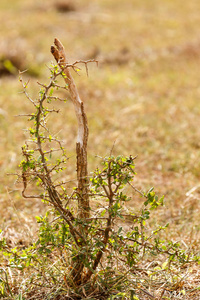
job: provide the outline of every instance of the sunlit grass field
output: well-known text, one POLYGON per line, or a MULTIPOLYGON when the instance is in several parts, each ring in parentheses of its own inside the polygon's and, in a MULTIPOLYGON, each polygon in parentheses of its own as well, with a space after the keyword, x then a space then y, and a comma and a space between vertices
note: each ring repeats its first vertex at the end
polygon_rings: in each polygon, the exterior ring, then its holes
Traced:
MULTIPOLYGON (((94 58, 99 61, 99 66, 90 64, 88 78, 83 66, 80 76, 73 73, 87 113, 90 132, 88 150, 89 170, 95 168, 99 162, 97 156, 109 155, 112 148, 114 156, 120 154, 137 156, 135 186, 144 192, 153 186, 159 195, 165 195, 165 208, 158 210, 154 217, 154 223, 171 223, 166 235, 175 240, 178 240, 188 247, 199 248, 200 226, 200 88, 200 4, 199 0, 182 1, 178 0, 109 0, 78 0, 72 2, 73 6, 69 11, 62 10, 56 0, 11 0, 0 0, 0 6, 0 142, 0 227, 12 244, 25 243, 35 236, 37 228, 35 217, 45 211, 46 207, 37 200, 24 200, 21 195, 21 185, 16 182, 16 176, 10 174, 19 172, 18 166, 21 159, 21 148, 27 137, 25 129, 30 126, 26 119, 18 115, 32 112, 32 106, 21 92, 22 88, 18 78, 17 68, 21 71, 27 70, 23 76, 29 82, 29 94, 36 97, 39 90, 37 82, 48 83, 49 72, 47 67, 53 60, 50 50, 54 37, 58 37, 65 46, 70 62, 77 60, 94 58)), ((70 179, 75 179, 75 146, 77 130, 76 120, 71 102, 58 103, 61 114, 53 119, 53 133, 58 134, 64 141, 68 155, 72 157, 69 161, 66 176, 70 179)), ((133 198, 130 204, 134 208, 140 205, 140 199, 133 198)), ((194 268, 193 272, 198 278, 198 270, 194 268)))

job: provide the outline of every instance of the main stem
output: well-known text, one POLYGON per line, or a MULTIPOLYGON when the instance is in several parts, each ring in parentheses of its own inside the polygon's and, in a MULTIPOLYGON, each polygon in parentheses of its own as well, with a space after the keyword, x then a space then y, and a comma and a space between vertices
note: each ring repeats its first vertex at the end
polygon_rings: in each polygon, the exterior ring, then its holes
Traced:
MULTIPOLYGON (((60 67, 64 74, 64 79, 68 87, 75 110, 76 115, 78 123, 78 132, 76 145, 77 165, 77 177, 78 185, 77 189, 78 203, 78 230, 85 238, 88 234, 87 218, 88 220, 90 213, 88 186, 89 184, 88 182, 87 159, 87 150, 88 134, 89 134, 87 118, 84 109, 84 105, 80 98, 79 94, 72 76, 70 72, 70 68, 67 63, 67 59, 64 47, 60 41, 56 37, 54 41, 55 46, 51 46, 51 52, 58 63, 60 67)), ((71 274, 73 281, 75 285, 80 285, 82 281, 82 277, 84 266, 84 257, 77 255, 75 262, 72 261, 72 269, 71 274)), ((83 247, 84 245, 84 241, 80 241, 80 246, 83 247)))
POLYGON ((51 52, 61 68, 66 76, 63 77, 68 87, 71 97, 72 102, 73 102, 78 123, 78 131, 76 147, 77 161, 77 176, 78 186, 77 190, 78 200, 78 215, 79 219, 83 222, 89 217, 90 212, 88 190, 88 182, 87 159, 87 148, 88 136, 89 132, 88 127, 87 117, 84 110, 84 105, 80 98, 78 91, 72 76, 69 68, 67 65, 67 59, 64 47, 60 41, 56 37, 54 41, 55 46, 51 46, 51 52))

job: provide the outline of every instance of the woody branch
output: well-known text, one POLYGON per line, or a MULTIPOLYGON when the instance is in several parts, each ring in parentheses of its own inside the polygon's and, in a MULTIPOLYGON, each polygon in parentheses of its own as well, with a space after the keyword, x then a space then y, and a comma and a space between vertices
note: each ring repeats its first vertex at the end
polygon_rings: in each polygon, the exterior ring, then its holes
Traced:
MULTIPOLYGON (((69 66, 66 55, 64 47, 60 41, 56 37, 54 41, 55 46, 51 46, 51 52, 61 68, 65 74, 64 79, 68 87, 74 107, 78 124, 78 131, 76 147, 77 161, 77 174, 78 186, 77 190, 78 200, 78 205, 79 217, 85 219, 89 218, 89 207, 88 184, 87 156, 87 150, 88 134, 89 134, 87 118, 84 109, 84 105, 80 97, 76 86, 72 76, 70 72, 70 67, 74 69, 74 64, 69 66)), ((83 61, 80 62, 87 65, 87 63, 83 61)))

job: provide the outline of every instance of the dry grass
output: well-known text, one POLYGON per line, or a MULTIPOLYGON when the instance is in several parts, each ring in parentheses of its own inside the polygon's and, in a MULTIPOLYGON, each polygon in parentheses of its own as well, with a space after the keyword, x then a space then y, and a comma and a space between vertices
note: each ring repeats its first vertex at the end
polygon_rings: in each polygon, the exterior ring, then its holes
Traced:
MULTIPOLYGON (((143 190, 155 185, 157 192, 166 195, 166 209, 158 212, 154 220, 163 223, 170 222, 171 226, 167 234, 171 238, 180 240, 188 246, 198 247, 200 233, 199 214, 200 188, 199 184, 200 164, 199 158, 200 146, 199 138, 200 134, 199 120, 200 104, 200 67, 200 41, 199 32, 200 20, 198 0, 184 1, 153 0, 149 1, 142 0, 108 1, 96 1, 82 0, 73 1, 76 9, 66 13, 59 13, 54 1, 17 0, 13 1, 1 0, 0 5, 1 28, 0 57, 4 57, 14 65, 13 57, 18 58, 15 67, 32 69, 40 82, 47 82, 48 71, 44 68, 52 59, 49 49, 55 36, 60 37, 68 52, 70 61, 94 57, 99 59, 99 68, 90 66, 89 78, 83 73, 81 77, 75 76, 88 114, 90 130, 89 145, 89 159, 90 169, 99 164, 94 155, 106 156, 115 142, 114 154, 138 155, 136 166, 137 172, 136 185, 143 190)), ((17 171, 20 160, 21 147, 24 143, 27 134, 22 130, 28 126, 23 118, 14 116, 23 113, 30 112, 31 106, 19 92, 22 90, 16 75, 11 77, 0 76, 0 135, 1 139, 0 150, 0 167, 1 171, 0 190, 0 225, 12 244, 28 241, 34 236, 36 228, 34 217, 46 209, 37 201, 25 201, 20 195, 20 186, 14 184, 15 178, 5 174, 17 171)), ((59 119, 54 121, 54 130, 65 140, 68 154, 73 155, 76 132, 75 118, 71 104, 67 102, 59 119)), ((196 287, 200 285, 198 270, 194 268, 189 276, 196 287)), ((36 96, 37 90, 34 78, 31 78, 30 88, 32 94, 36 96)), ((72 164, 68 170, 70 179, 74 177, 73 165, 75 158, 71 159, 72 164)), ((190 298, 199 299, 196 289, 190 298)), ((131 204, 133 207, 139 203, 134 199, 131 204)), ((24 76, 30 77, 31 73, 24 76)), ((186 284, 190 284, 189 278, 186 284)))

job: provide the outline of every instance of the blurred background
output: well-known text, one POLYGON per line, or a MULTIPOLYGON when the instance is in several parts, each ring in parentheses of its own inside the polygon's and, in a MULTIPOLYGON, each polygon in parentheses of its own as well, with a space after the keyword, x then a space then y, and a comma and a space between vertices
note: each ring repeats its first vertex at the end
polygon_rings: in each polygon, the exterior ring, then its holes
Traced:
MULTIPOLYGON (((89 64, 89 78, 83 67, 80 76, 73 73, 88 116, 90 132, 88 150, 90 171, 100 163, 96 156, 108 156, 114 144, 113 154, 137 155, 136 164, 137 175, 134 184, 144 192, 154 185, 158 194, 165 195, 166 209, 158 212, 155 216, 155 222, 165 223, 170 220, 175 231, 167 233, 176 237, 183 233, 185 242, 200 238, 199 210, 200 188, 199 184, 200 162, 200 128, 199 124, 200 106, 200 33, 200 4, 198 0, 183 1, 179 0, 108 0, 68 0, 59 1, 53 0, 0 0, 0 152, 0 227, 17 238, 34 231, 35 221, 34 217, 47 209, 37 200, 24 200, 21 195, 21 186, 15 183, 16 176, 6 174, 19 172, 18 166, 21 159, 21 148, 27 137, 25 129, 30 126, 26 119, 16 115, 34 112, 31 104, 22 93, 22 87, 18 79, 18 70, 27 72, 23 73, 24 80, 29 80, 29 91, 32 98, 37 97, 39 89, 37 82, 47 83, 49 75, 48 67, 53 60, 50 49, 55 37, 59 38, 64 45, 70 62, 82 59, 86 60, 96 58, 99 62, 99 68, 94 64, 89 64)), ((57 104, 62 111, 59 117, 53 119, 53 131, 63 139, 69 156, 73 156, 65 175, 73 179, 75 175, 75 143, 77 131, 76 120, 71 102, 65 103, 57 104)), ((140 205, 139 197, 133 196, 130 206, 134 208, 140 205)))

